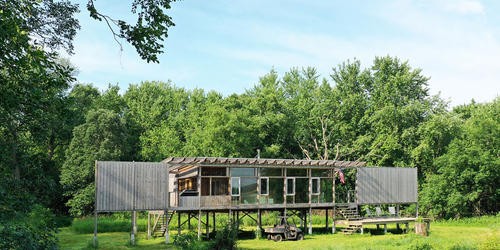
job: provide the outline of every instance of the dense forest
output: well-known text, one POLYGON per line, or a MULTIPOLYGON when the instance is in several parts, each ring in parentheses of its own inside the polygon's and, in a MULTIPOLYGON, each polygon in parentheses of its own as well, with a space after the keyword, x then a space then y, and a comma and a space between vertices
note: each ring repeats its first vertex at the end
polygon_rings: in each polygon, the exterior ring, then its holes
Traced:
MULTIPOLYGON (((277 158, 357 160, 366 161, 369 166, 419 167, 419 206, 423 213, 434 218, 449 218, 498 213, 500 169, 500 97, 488 103, 472 103, 451 108, 440 97, 429 95, 428 77, 405 61, 390 56, 376 57, 369 68, 362 68, 359 60, 348 60, 332 69, 330 76, 320 76, 314 68, 294 68, 282 75, 272 70, 257 81, 254 87, 242 93, 225 96, 213 91, 181 88, 170 82, 144 82, 130 85, 125 91, 112 84, 104 92, 89 84, 76 83, 74 69, 53 50, 33 46, 29 36, 37 27, 27 33, 18 28, 28 21, 21 18, 23 9, 5 8, 0 12, 2 20, 0 42, 2 50, 0 54, 0 203, 0 248, 18 247, 41 248, 53 246, 55 240, 53 214, 88 215, 93 211, 94 195, 94 160, 159 161, 170 156, 255 157, 257 148, 261 150, 261 157, 277 158)), ((50 43, 54 49, 71 47, 63 37, 50 43)), ((68 16, 66 25, 74 25, 68 16)), ((75 36, 70 32, 61 35, 75 36)))

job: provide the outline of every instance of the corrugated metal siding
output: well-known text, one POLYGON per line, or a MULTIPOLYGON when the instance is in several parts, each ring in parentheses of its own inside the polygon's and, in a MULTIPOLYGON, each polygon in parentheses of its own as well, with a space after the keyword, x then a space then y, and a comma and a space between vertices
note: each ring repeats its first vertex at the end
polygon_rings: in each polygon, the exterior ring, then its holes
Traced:
POLYGON ((357 200, 359 204, 409 203, 417 202, 417 168, 376 167, 373 168, 358 168, 357 171, 356 190, 357 200))
POLYGON ((97 211, 120 211, 143 210, 161 210, 167 208, 168 186, 168 175, 167 166, 163 163, 135 162, 123 162, 97 161, 97 184, 96 205, 97 211))

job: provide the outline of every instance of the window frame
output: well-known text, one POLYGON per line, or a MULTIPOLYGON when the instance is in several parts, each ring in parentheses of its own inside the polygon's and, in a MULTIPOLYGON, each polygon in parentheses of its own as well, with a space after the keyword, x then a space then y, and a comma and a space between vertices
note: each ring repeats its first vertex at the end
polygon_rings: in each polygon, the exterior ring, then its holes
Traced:
POLYGON ((312 177, 311 180, 311 194, 314 195, 319 195, 321 193, 320 182, 320 178, 318 177, 312 177), (316 190, 314 190, 313 182, 316 180, 317 182, 316 190))
POLYGON ((294 196, 295 194, 296 183, 295 180, 297 178, 293 177, 286 177, 286 195, 289 196, 294 196), (288 181, 291 180, 292 180, 293 186, 293 193, 289 193, 288 190, 289 192, 289 188, 288 181))
POLYGON ((259 194, 262 195, 268 196, 269 194, 269 177, 260 177, 259 184, 259 194), (266 193, 261 192, 263 191, 262 186, 262 185, 262 180, 266 180, 266 193))
POLYGON ((229 177, 231 178, 230 183, 231 186, 230 189, 231 190, 230 195, 233 197, 239 197, 241 194, 241 181, 240 177, 229 177), (233 179, 237 179, 238 181, 238 194, 233 194, 233 179))

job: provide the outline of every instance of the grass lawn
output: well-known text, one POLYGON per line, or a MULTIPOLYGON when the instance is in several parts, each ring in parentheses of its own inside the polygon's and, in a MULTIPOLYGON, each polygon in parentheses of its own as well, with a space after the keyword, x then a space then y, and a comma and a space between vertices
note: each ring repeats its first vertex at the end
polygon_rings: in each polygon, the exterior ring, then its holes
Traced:
MULTIPOLYGON (((291 241, 275 242, 262 239, 246 239, 238 241, 238 249, 285 249, 289 250, 302 249, 427 249, 428 245, 435 249, 500 249, 500 216, 490 216, 486 217, 451 221, 433 222, 431 226, 431 231, 429 237, 422 237, 411 232, 407 234, 395 234, 395 225, 387 225, 390 232, 384 235, 380 231, 376 231, 374 225, 366 227, 368 232, 363 235, 323 234, 306 235, 304 241, 291 241)), ((137 238, 137 246, 130 246, 129 241, 129 232, 107 232, 98 234, 99 244, 99 249, 176 249, 172 244, 167 245, 163 243, 163 237, 150 240, 145 239, 145 232, 140 232, 137 238)), ((92 249, 92 241, 93 235, 88 233, 78 233, 70 227, 61 228, 59 235, 59 245, 61 249, 92 249)))

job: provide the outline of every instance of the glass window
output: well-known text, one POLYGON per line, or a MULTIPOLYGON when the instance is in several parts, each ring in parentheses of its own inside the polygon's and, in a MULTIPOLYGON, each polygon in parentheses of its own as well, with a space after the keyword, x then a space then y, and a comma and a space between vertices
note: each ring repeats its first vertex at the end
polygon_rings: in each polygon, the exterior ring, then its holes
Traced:
POLYGON ((286 169, 286 176, 290 176, 303 177, 307 177, 307 169, 293 169, 290 168, 286 169))
POLYGON ((229 179, 227 178, 212 178, 211 189, 211 195, 228 195, 229 191, 228 187, 229 179))
POLYGON ((265 168, 260 168, 260 176, 282 176, 282 168, 267 167, 265 168))
POLYGON ((239 196, 240 194, 240 178, 238 177, 232 177, 231 180, 231 195, 234 196, 239 196))
POLYGON ((282 204, 284 201, 283 197, 284 187, 284 178, 269 178, 269 204, 282 204))
POLYGON ((309 178, 295 178, 295 203, 308 203, 309 201, 309 178))
POLYGON ((260 181, 260 194, 263 195, 268 195, 269 193, 269 188, 268 183, 269 179, 267 178, 261 178, 260 181))
POLYGON ((241 190, 241 204, 253 204, 257 203, 257 178, 255 177, 242 177, 240 178, 241 190))
POLYGON ((255 176, 255 168, 230 168, 231 174, 231 176, 237 177, 246 176, 255 176))
POLYGON ((287 195, 294 195, 295 193, 295 178, 288 178, 286 179, 287 183, 287 195))
POLYGON ((201 195, 204 196, 208 196, 210 192, 210 178, 209 178, 203 177, 205 178, 201 178, 201 195))
POLYGON ((312 194, 319 194, 320 192, 319 178, 313 178, 311 179, 312 183, 311 181, 312 190, 312 194))
POLYGON ((226 176, 226 168, 224 167, 202 167, 202 176, 226 176))
POLYGON ((331 202, 333 201, 332 190, 333 183, 333 179, 329 178, 321 178, 320 181, 320 192, 321 190, 320 198, 320 202, 331 202))

